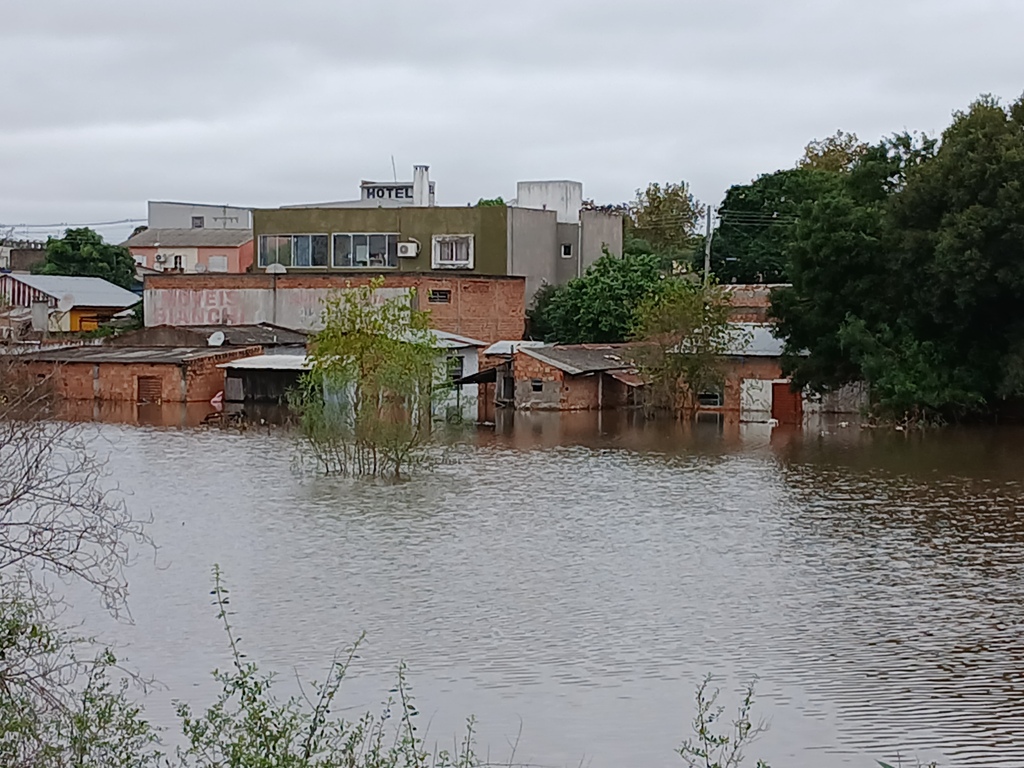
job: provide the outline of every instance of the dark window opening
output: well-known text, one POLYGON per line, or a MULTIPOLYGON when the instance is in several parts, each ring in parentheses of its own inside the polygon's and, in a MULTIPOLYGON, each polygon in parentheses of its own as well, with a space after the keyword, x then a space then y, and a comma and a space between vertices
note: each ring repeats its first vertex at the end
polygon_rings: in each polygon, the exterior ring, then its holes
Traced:
POLYGON ((446 304, 451 302, 451 290, 441 290, 433 289, 429 291, 428 298, 428 303, 442 303, 446 304))
POLYGON ((531 381, 532 391, 535 392, 543 392, 543 381, 539 379, 534 379, 531 381))
POLYGON ((572 245, 569 243, 564 243, 561 247, 561 254, 562 258, 572 258, 572 245))
POLYGON ((465 360, 460 356, 454 353, 449 359, 449 373, 452 377, 452 381, 457 381, 463 377, 463 368, 465 364, 465 360))
POLYGON ((205 228, 205 217, 201 216, 192 216, 191 219, 191 228, 205 228))
POLYGON ((698 402, 701 407, 720 407, 723 405, 722 400, 722 395, 720 391, 714 391, 712 392, 706 392, 698 394, 698 402))

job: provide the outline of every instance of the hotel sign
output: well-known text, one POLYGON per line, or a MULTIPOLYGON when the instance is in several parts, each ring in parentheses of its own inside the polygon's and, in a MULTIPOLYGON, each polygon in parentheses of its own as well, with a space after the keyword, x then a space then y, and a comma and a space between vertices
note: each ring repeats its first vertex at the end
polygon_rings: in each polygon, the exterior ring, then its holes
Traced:
MULTIPOLYGON (((413 183, 393 182, 388 183, 363 181, 361 187, 363 200, 413 200, 413 183)), ((434 194, 434 183, 430 182, 430 193, 434 194)))

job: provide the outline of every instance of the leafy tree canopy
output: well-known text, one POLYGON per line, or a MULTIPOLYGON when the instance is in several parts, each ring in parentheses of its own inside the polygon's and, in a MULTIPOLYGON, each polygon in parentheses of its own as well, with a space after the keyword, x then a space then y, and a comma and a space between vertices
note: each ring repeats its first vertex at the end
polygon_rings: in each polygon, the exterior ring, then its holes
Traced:
POLYGON ((867 151, 870 145, 860 141, 855 133, 850 133, 839 130, 833 135, 822 140, 815 139, 806 146, 804 154, 798 164, 799 168, 818 170, 836 173, 848 172, 867 151))
POLYGON ((1019 310, 1024 271, 1024 99, 1006 107, 986 96, 955 116, 939 143, 925 137, 902 134, 866 150, 844 177, 841 185, 807 207, 796 226, 789 267, 793 288, 776 292, 772 309, 787 340, 788 364, 798 380, 824 390, 858 379, 869 381, 878 408, 896 417, 948 417, 997 408, 1005 399, 1024 397, 1024 317, 1019 310))
POLYGON ((127 289, 131 288, 135 278, 135 262, 127 248, 106 243, 99 234, 89 228, 67 229, 62 238, 49 238, 46 247, 46 259, 33 270, 36 274, 99 277, 127 289))
POLYGON ((835 173, 808 168, 779 171, 763 175, 748 185, 738 185, 729 189, 720 209, 721 223, 713 238, 711 262, 712 270, 722 283, 780 283, 788 281, 787 264, 797 218, 802 207, 841 185, 841 179, 835 173))
POLYGON ((504 207, 506 204, 503 198, 499 196, 491 199, 486 199, 482 198, 478 200, 477 207, 504 207))
POLYGON ((532 337, 567 343, 613 343, 627 341, 633 331, 639 307, 651 294, 660 290, 664 279, 660 258, 650 253, 619 258, 606 252, 583 275, 559 287, 547 286, 539 291, 528 314, 532 337))
POLYGON ((668 259, 688 257, 692 254, 697 227, 705 209, 693 196, 687 183, 682 181, 668 184, 651 183, 643 190, 638 190, 635 200, 631 205, 628 219, 627 234, 645 241, 652 248, 649 252, 658 254, 668 259))

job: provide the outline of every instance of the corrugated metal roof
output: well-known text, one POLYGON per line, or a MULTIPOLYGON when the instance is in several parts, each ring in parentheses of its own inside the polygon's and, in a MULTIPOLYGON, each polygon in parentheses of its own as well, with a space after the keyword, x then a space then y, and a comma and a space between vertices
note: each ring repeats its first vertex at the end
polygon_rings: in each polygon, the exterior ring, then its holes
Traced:
POLYGON ((63 363, 112 363, 129 364, 133 363, 156 364, 177 364, 205 357, 224 353, 223 348, 198 347, 116 347, 101 346, 97 347, 74 347, 27 354, 24 359, 44 362, 63 363))
POLYGON ((73 305, 77 307, 109 308, 124 309, 135 305, 142 299, 136 294, 98 277, 8 274, 8 277, 59 300, 68 295, 73 296, 73 305))
POLYGON ((776 336, 774 332, 774 326, 766 324, 742 323, 734 323, 730 325, 737 331, 737 336, 729 347, 728 354, 735 356, 762 357, 779 357, 783 354, 784 340, 776 336))
POLYGON ((587 344, 576 345, 533 347, 521 347, 519 351, 572 375, 577 375, 594 372, 633 368, 634 364, 627 356, 627 350, 620 345, 606 345, 587 344))
POLYGON ((537 348, 546 346, 545 342, 528 340, 503 340, 494 343, 483 351, 483 355, 512 355, 518 349, 525 347, 537 348))
POLYGON ((312 365, 307 355, 262 355, 238 359, 217 365, 219 368, 232 369, 259 370, 288 370, 303 371, 312 369, 312 365))
POLYGON ((131 237, 123 244, 127 247, 238 247, 252 240, 254 235, 250 229, 221 229, 194 228, 190 229, 148 229, 131 237))
POLYGON ((438 347, 449 349, 469 347, 485 347, 486 343, 478 340, 452 333, 438 330, 432 330, 431 332, 436 338, 438 347))

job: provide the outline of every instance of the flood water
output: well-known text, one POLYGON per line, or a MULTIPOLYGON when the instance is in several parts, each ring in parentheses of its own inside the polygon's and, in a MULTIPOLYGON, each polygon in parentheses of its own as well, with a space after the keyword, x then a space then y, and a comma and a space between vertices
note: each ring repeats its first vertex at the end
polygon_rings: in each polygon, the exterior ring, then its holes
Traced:
POLYGON ((130 571, 133 626, 118 625, 78 599, 89 629, 120 644, 132 665, 168 686, 149 695, 146 709, 158 723, 173 724, 172 699, 208 704, 217 690, 208 673, 228 663, 227 647, 209 598, 211 567, 219 562, 230 586, 237 630, 249 655, 289 681, 323 672, 334 652, 365 631, 368 640, 346 693, 346 706, 377 709, 405 659, 428 738, 449 746, 470 713, 480 721, 480 750, 504 761, 521 729, 515 762, 535 765, 651 768, 682 763, 673 752, 688 731, 695 684, 713 673, 731 710, 741 683, 758 676, 756 711, 771 727, 748 753, 781 768, 868 766, 900 754, 951 766, 1024 766, 1024 493, 1021 431, 951 432, 915 437, 836 428, 832 434, 771 432, 767 427, 639 425, 608 417, 517 414, 514 422, 473 434, 452 463, 400 485, 313 477, 294 471, 295 442, 285 429, 228 430, 103 425, 97 443, 137 514, 150 516, 158 554, 143 555, 130 571))

